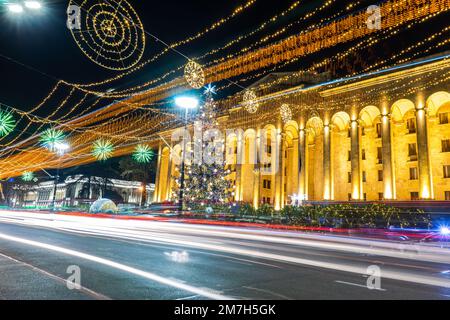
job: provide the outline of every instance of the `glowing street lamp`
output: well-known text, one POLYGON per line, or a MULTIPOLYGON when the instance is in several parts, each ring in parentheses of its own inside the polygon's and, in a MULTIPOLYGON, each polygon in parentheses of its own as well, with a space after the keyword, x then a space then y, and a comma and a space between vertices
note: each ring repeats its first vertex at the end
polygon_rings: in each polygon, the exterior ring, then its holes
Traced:
POLYGON ((33 1, 29 0, 31 1, 25 1, 24 3, 26 8, 36 10, 41 9, 42 7, 41 3, 38 1, 33 1))
POLYGON ((8 10, 12 13, 22 13, 24 10, 23 6, 19 4, 15 3, 9 3, 11 4, 7 4, 7 6, 8 10))
MULTIPOLYGON (((185 110, 185 119, 184 117, 185 125, 185 131, 187 131, 188 117, 188 113, 190 109, 194 109, 198 107, 199 101, 196 97, 182 96, 179 97, 175 98, 175 104, 179 107, 185 110)), ((186 140, 187 139, 183 138, 182 160, 181 167, 180 176, 181 174, 180 181, 180 186, 178 204, 178 209, 181 214, 183 207, 184 184, 185 182, 185 164, 186 144, 186 140)))

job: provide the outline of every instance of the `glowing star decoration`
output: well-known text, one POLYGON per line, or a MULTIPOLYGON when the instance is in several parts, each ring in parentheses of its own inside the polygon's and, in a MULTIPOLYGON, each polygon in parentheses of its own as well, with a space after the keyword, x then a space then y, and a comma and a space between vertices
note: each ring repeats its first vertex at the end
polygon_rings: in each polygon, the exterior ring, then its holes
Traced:
POLYGON ((65 136, 64 132, 58 129, 48 129, 42 133, 40 139, 42 146, 53 152, 56 151, 58 144, 62 144, 65 138, 65 136))
POLYGON ((105 140, 101 139, 99 140, 98 140, 93 143, 92 154, 97 160, 103 161, 108 159, 111 158, 114 150, 114 146, 109 140, 105 140))
POLYGON ((93 0, 85 0, 83 1, 70 1, 69 6, 75 6, 79 8, 79 15, 74 21, 73 25, 68 25, 74 39, 79 47, 86 56, 95 63, 105 68, 113 70, 126 70, 136 65, 141 59, 143 55, 145 47, 145 30, 139 17, 131 5, 125 0, 111 0, 107 1, 93 0))
POLYGON ((214 86, 210 84, 208 84, 205 88, 204 94, 206 95, 211 94, 209 95, 213 95, 217 94, 217 91, 216 86, 214 86))
POLYGON ((139 144, 140 145, 137 145, 132 156, 135 161, 141 163, 148 163, 153 159, 154 155, 154 153, 152 149, 147 145, 143 145, 139 144))
POLYGON ((6 136, 7 135, 13 130, 15 126, 15 122, 11 113, 0 110, 0 137, 6 136))
POLYGON ((250 113, 256 113, 259 107, 259 104, 257 100, 257 96, 254 90, 250 89, 249 89, 245 91, 243 97, 243 104, 245 109, 250 113))
POLYGON ((286 123, 292 120, 292 111, 289 105, 287 104, 283 104, 280 108, 280 112, 281 118, 284 123, 286 123))
POLYGON ((34 176, 33 172, 32 172, 27 171, 22 174, 22 180, 26 182, 30 182, 34 180, 34 176))
POLYGON ((184 75, 185 79, 190 86, 195 89, 199 89, 203 87, 205 83, 205 75, 202 66, 194 61, 189 61, 186 65, 184 71, 184 75))

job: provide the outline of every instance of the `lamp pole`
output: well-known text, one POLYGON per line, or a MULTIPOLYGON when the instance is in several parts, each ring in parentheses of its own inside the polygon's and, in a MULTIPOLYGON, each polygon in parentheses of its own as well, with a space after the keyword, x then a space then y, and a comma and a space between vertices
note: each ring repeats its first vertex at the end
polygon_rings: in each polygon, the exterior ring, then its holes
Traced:
MULTIPOLYGON (((178 204, 178 213, 182 213, 183 209, 185 180, 185 171, 186 149, 186 135, 184 134, 183 136, 182 159, 180 174, 180 184, 178 204)), ((175 99, 176 105, 180 107, 185 109, 184 124, 184 133, 188 132, 187 131, 188 127, 188 115, 189 109, 195 109, 198 105, 199 102, 198 99, 191 97, 179 97, 175 99)))
MULTIPOLYGON (((186 137, 184 134, 183 138, 182 159, 180 175, 181 175, 180 180, 180 187, 178 209, 179 213, 182 213, 183 207, 184 188, 185 182, 185 169, 186 141, 186 137)), ((185 108, 184 129, 185 134, 187 130, 188 116, 188 108, 185 108)))

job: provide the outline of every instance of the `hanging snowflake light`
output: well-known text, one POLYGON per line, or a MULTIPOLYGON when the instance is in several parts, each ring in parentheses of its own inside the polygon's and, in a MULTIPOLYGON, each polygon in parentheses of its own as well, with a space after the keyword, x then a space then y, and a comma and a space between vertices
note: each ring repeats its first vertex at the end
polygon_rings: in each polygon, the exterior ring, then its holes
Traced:
POLYGON ((256 113, 259 107, 259 104, 257 100, 257 96, 254 90, 250 89, 249 89, 245 91, 243 97, 243 104, 245 109, 250 113, 256 113))
POLYGON ((0 137, 6 136, 7 135, 13 130, 15 126, 15 122, 11 113, 6 111, 0 110, 0 137))
POLYGON ((203 87, 205 83, 205 75, 203 69, 201 65, 194 61, 189 61, 186 65, 184 71, 184 75, 185 79, 190 86, 195 89, 199 89, 203 87))
POLYGON ((33 181, 34 177, 34 176, 33 172, 27 171, 23 173, 21 178, 22 178, 23 181, 28 182, 33 181))
POLYGON ((281 118, 284 123, 286 123, 292 120, 292 111, 289 105, 287 104, 283 104, 280 108, 280 112, 281 118))
POLYGON ((64 132, 58 129, 56 129, 50 128, 52 129, 48 129, 41 134, 40 141, 42 146, 53 152, 56 150, 58 145, 62 144, 65 138, 65 136, 64 132))
POLYGON ((99 139, 93 143, 92 155, 98 160, 103 161, 108 159, 112 157, 114 149, 114 145, 108 140, 99 139))
POLYGON ((148 163, 153 159, 154 155, 154 153, 152 149, 147 145, 144 145, 141 144, 137 145, 132 156, 134 160, 140 163, 148 163))

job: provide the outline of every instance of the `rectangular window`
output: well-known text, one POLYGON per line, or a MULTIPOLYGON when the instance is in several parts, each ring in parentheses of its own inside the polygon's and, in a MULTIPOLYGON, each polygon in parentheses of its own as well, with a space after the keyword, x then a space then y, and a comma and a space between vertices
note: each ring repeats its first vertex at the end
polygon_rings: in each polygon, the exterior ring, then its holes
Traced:
POLYGON ((378 147, 377 150, 377 158, 378 164, 382 164, 382 147, 378 147))
POLYGON ((384 193, 378 193, 378 200, 380 201, 384 200, 384 193))
POLYGON ((362 160, 366 160, 366 153, 365 149, 362 149, 362 160))
POLYGON ((349 150, 348 153, 348 161, 351 161, 351 150, 349 150))
POLYGON ((445 200, 450 201, 450 191, 445 191, 445 200))
POLYGON ((417 167, 412 167, 409 169, 410 173, 410 180, 418 180, 418 172, 417 167))
POLYGON ((351 201, 352 200, 352 196, 351 193, 348 193, 348 201, 351 201))
POLYGON ((383 170, 378 170, 378 180, 379 182, 383 181, 383 170))
POLYGON ((365 136, 365 127, 361 127, 361 135, 364 136, 365 136))
POLYGON ((439 116, 439 123, 442 124, 448 124, 449 122, 449 113, 440 113, 439 116))
POLYGON ((442 147, 442 152, 450 152, 450 139, 446 139, 441 141, 442 147))
POLYGON ((409 134, 417 133, 416 132, 416 122, 414 118, 411 118, 407 120, 407 129, 409 134))
POLYGON ((443 168, 444 178, 450 178, 450 165, 444 165, 443 168))
POLYGON ((348 183, 351 183, 352 181, 352 176, 351 172, 348 172, 348 183))
POLYGON ((271 201, 271 198, 269 197, 267 197, 267 202, 266 203, 270 205, 271 201))
POLYGON ((267 189, 271 189, 271 180, 268 180, 267 183, 267 189))
POLYGON ((362 180, 363 182, 367 182, 367 178, 366 171, 363 171, 362 174, 362 180))
POLYGON ((410 143, 412 144, 408 144, 408 155, 410 159, 410 161, 416 161, 417 159, 417 147, 416 143, 410 143))
POLYGON ((376 126, 377 138, 381 138, 382 136, 382 125, 381 123, 377 123, 376 126))
POLYGON ((267 186, 267 182, 266 184, 267 180, 263 180, 263 187, 265 190, 267 186))
POLYGON ((411 199, 412 200, 414 201, 419 200, 419 193, 417 192, 412 192, 410 193, 411 199))
POLYGON ((366 201, 367 201, 367 195, 365 192, 363 195, 363 200, 366 201))

